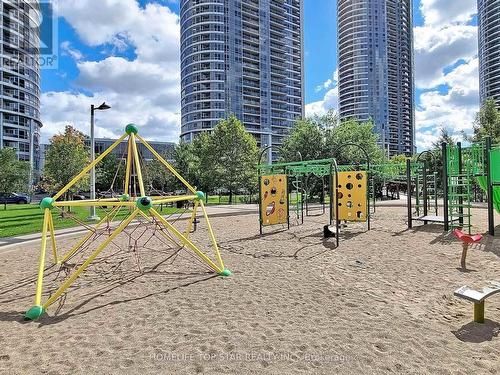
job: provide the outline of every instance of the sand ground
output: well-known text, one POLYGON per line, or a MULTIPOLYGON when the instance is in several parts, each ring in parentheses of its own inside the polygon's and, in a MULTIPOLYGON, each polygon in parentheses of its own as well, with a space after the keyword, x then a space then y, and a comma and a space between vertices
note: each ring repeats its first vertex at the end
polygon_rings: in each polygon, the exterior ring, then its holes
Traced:
MULTIPOLYGON (((21 315, 33 302, 39 246, 35 244, 0 253, 0 374, 148 374, 152 373, 171 374, 380 374, 384 373, 433 374, 500 374, 500 295, 492 297, 486 305, 486 325, 472 323, 472 304, 453 297, 453 290, 465 284, 481 289, 488 280, 500 280, 500 237, 488 237, 468 254, 468 273, 458 269, 461 245, 452 238, 441 234, 442 227, 432 225, 406 230, 405 208, 377 208, 370 233, 361 225, 350 225, 342 235, 340 247, 335 248, 333 239, 323 240, 322 229, 327 217, 309 217, 303 226, 294 226, 288 231, 266 228, 267 235, 260 236, 257 215, 251 214, 222 217, 212 220, 226 265, 235 274, 228 278, 216 277, 184 250, 175 256, 163 242, 140 228, 130 234, 142 246, 137 252, 131 251, 126 236, 120 237, 84 274, 65 297, 49 309, 48 314, 37 322, 24 322, 21 315)), ((81 259, 75 256, 68 268, 51 267, 46 271, 45 297, 52 292, 81 259)), ((192 238, 198 243, 208 245, 204 221, 192 238)), ((485 229, 486 211, 476 210, 478 229, 485 229)), ((59 246, 68 248, 75 240, 64 239, 59 246)))

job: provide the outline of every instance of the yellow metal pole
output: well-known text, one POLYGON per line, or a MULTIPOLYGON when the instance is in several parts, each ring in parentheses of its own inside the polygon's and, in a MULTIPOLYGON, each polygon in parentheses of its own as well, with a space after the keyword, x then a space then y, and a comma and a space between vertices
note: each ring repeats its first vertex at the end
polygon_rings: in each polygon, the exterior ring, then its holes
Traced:
POLYGON ((187 238, 188 238, 192 228, 193 222, 195 221, 199 204, 198 200, 196 200, 194 206, 192 214, 189 222, 188 223, 186 230, 184 234, 186 237, 187 238))
POLYGON ((128 150, 127 154, 126 171, 125 179, 124 194, 128 194, 129 192, 130 177, 131 171, 131 163, 133 155, 132 156, 131 141, 132 138, 129 135, 129 138, 127 146, 128 150))
POLYGON ((104 198, 102 199, 94 199, 96 200, 87 199, 79 201, 61 201, 53 202, 53 205, 57 203, 58 206, 66 206, 69 204, 77 203, 78 204, 86 204, 86 205, 94 203, 96 204, 103 203, 122 202, 119 198, 104 198))
POLYGON ((81 201, 70 201, 54 202, 53 205, 55 207, 79 207, 96 206, 96 207, 100 206, 104 206, 119 207, 119 206, 134 207, 135 205, 134 201, 129 202, 117 201, 110 201, 106 202, 98 201, 87 201, 83 200, 81 201))
POLYGON ((141 210, 140 210, 139 214, 147 220, 148 222, 152 222, 152 219, 148 216, 141 210))
POLYGON ((137 147, 135 139, 135 135, 133 133, 129 136, 131 136, 132 142, 132 147, 134 155, 135 166, 139 184, 139 188, 141 196, 145 197, 145 192, 143 180, 138 151, 137 152, 137 147))
POLYGON ((214 233, 206 211, 206 209, 202 200, 200 200, 200 205, 203 212, 204 217, 206 221, 210 237, 211 238, 215 253, 218 261, 221 268, 224 269, 224 263, 222 259, 214 233))
POLYGON ((77 182, 96 165, 124 140, 128 136, 125 134, 121 137, 106 150, 102 154, 86 167, 76 176, 64 187, 53 197, 54 201, 55 201, 74 185, 77 182))
POLYGON ((181 196, 183 197, 168 198, 156 200, 153 200, 153 204, 157 205, 158 204, 171 203, 180 201, 184 201, 193 200, 197 198, 197 196, 181 196))
POLYGON ((41 300, 43 281, 44 272, 45 264, 46 246, 47 242, 47 231, 49 223, 49 217, 51 214, 50 209, 44 209, 44 218, 42 230, 42 234, 41 251, 39 261, 39 266, 37 282, 36 288, 35 299, 35 305, 37 306, 41 305, 41 300))
POLYGON ((172 196, 150 196, 150 197, 153 201, 165 199, 178 197, 179 196, 175 196, 171 195, 172 196))
POLYGON ((103 223, 107 221, 107 219, 113 217, 114 219, 113 213, 115 212, 117 213, 120 208, 114 208, 110 213, 103 218, 94 226, 93 230, 89 230, 89 232, 75 245, 64 255, 61 261, 61 262, 65 262, 84 244, 96 231, 103 223))
POLYGON ((225 270, 219 267, 209 258, 202 252, 187 238, 181 233, 165 219, 154 209, 150 209, 150 212, 172 232, 176 236, 188 247, 192 250, 209 266, 215 271, 220 274, 225 270))
POLYGON ((49 220, 49 227, 51 239, 53 256, 54 258, 54 263, 59 263, 58 259, 56 243, 55 234, 55 229, 53 221, 52 214, 51 214, 48 216, 49 220))
POLYGON ((139 135, 137 134, 136 136, 140 141, 156 158, 182 182, 192 193, 196 193, 196 189, 187 182, 170 164, 161 157, 161 155, 156 152, 157 151, 139 135))
MULTIPOLYGON (((176 246, 181 246, 177 243, 169 236, 167 234, 161 230, 159 230, 159 231, 165 238, 176 246)), ((141 214, 146 218, 152 222, 152 218, 149 217, 141 211, 141 214)))
POLYGON ((138 214, 139 209, 136 209, 117 229, 100 245, 98 247, 80 267, 62 284, 59 288, 47 301, 43 306, 45 309, 57 300, 65 291, 92 262, 100 253, 104 249, 121 233, 138 214))

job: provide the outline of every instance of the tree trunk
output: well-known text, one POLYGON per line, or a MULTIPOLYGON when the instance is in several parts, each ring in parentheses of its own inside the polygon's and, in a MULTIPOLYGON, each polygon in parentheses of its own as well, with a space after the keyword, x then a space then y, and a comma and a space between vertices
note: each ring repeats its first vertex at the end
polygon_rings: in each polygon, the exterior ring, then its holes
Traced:
POLYGON ((209 196, 208 191, 205 195, 205 202, 208 206, 208 200, 209 196))
POLYGON ((229 192, 229 202, 228 202, 230 206, 232 203, 233 196, 233 192, 231 189, 229 192))
MULTIPOLYGON (((70 199, 70 195, 69 190, 66 194, 66 201, 69 201, 70 199)), ((69 206, 68 205, 67 210, 68 213, 71 212, 71 207, 69 206)))

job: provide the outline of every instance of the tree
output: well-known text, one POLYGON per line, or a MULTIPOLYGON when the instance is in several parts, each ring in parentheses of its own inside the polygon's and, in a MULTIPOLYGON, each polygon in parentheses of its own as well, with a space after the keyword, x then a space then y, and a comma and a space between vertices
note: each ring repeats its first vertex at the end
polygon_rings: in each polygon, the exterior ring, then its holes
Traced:
POLYGON ((389 161, 390 164, 404 164, 408 158, 406 155, 402 154, 403 155, 399 154, 401 155, 395 155, 390 158, 389 161))
POLYGON ((455 145, 455 140, 454 140, 450 130, 447 127, 443 126, 439 129, 439 135, 438 139, 434 142, 433 143, 433 148, 436 150, 441 150, 442 146, 442 143, 446 143, 450 145, 455 145))
POLYGON ((366 157, 362 151, 358 148, 353 146, 344 146, 349 143, 361 146, 367 153, 372 164, 382 162, 384 155, 383 151, 378 144, 378 135, 373 132, 373 123, 369 121, 361 123, 355 119, 348 119, 336 124, 325 124, 326 134, 326 142, 325 153, 327 157, 335 157, 339 165, 345 164, 346 165, 366 162, 366 157))
POLYGON ((125 174, 125 164, 123 160, 118 160, 115 154, 108 154, 96 167, 96 189, 99 191, 108 191, 109 189, 118 190, 122 190, 124 186, 125 174))
MULTIPOLYGON (((193 185, 198 185, 197 172, 197 161, 194 152, 193 144, 182 141, 174 148, 174 166, 178 173, 186 180, 193 185)), ((176 180, 176 187, 181 189, 185 189, 185 187, 180 181, 176 180)))
POLYGON ((497 106, 494 100, 490 98, 491 99, 487 99, 476 116, 474 127, 474 133, 472 139, 474 141, 480 141, 489 135, 492 139, 492 142, 495 143, 500 142, 500 111, 497 106))
POLYGON ((302 160, 313 160, 321 158, 325 150, 325 139, 324 132, 320 127, 317 121, 310 119, 301 120, 296 122, 289 136, 285 138, 280 155, 285 161, 298 161, 302 156, 302 160))
MULTIPOLYGON (((27 187, 27 184, 29 176, 29 166, 28 162, 18 160, 15 149, 11 148, 0 149, 0 193, 5 194, 9 194, 17 190, 22 190, 27 187)), ((8 207, 4 201, 4 211, 8 207)))
POLYGON ((214 175, 217 181, 218 186, 229 190, 229 202, 231 205, 233 193, 241 189, 248 188, 249 184, 257 184, 257 170, 256 166, 259 152, 255 138, 246 131, 242 123, 233 115, 228 118, 220 121, 210 136, 212 140, 211 145, 214 148, 210 155, 214 155, 214 175))
MULTIPOLYGON (((49 183, 50 188, 55 191, 59 190, 67 184, 80 172, 89 164, 89 151, 84 144, 85 135, 69 125, 67 125, 63 134, 54 135, 51 139, 46 158, 44 169, 44 174, 45 178, 49 183)), ((73 193, 89 186, 88 175, 77 183, 64 195, 68 201, 73 193)))
POLYGON ((208 194, 213 191, 218 187, 217 184, 216 165, 217 161, 216 154, 217 146, 214 137, 207 133, 201 133, 193 140, 193 153, 195 157, 193 165, 196 174, 197 188, 198 188, 205 192, 205 198, 208 203, 208 194))
MULTIPOLYGON (((169 193, 174 191, 177 186, 177 179, 161 162, 156 159, 153 159, 145 164, 143 167, 143 177, 146 190, 153 190, 153 193, 169 193)), ((167 155, 160 155, 166 160, 167 160, 167 155)))

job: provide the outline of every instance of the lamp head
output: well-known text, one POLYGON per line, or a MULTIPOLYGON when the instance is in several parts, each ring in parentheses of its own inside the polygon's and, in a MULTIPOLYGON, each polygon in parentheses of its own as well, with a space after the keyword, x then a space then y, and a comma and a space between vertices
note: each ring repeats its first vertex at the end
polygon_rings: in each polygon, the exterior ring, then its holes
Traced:
POLYGON ((100 105, 100 106, 95 109, 98 110, 106 110, 112 108, 104 102, 100 105))

